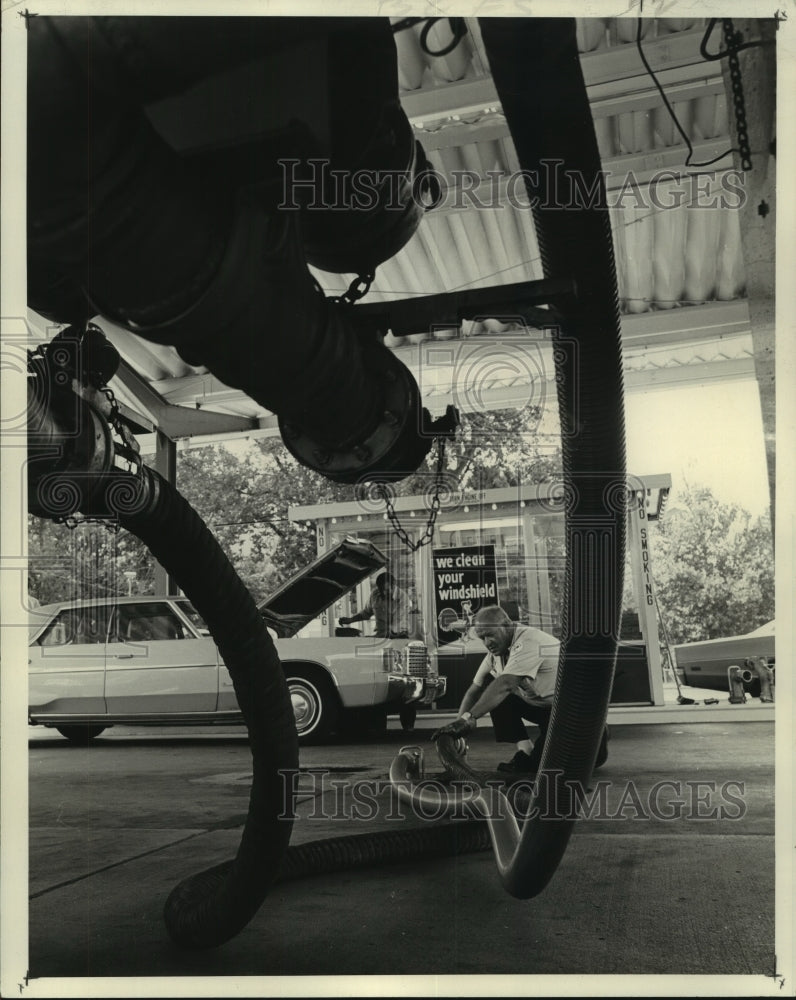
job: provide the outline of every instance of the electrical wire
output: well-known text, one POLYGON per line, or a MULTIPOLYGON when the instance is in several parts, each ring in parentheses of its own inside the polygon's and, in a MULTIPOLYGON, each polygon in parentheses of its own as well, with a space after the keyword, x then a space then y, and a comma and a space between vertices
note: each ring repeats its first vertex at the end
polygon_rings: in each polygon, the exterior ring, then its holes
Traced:
POLYGON ((707 167, 726 157, 730 153, 742 153, 739 149, 733 147, 727 150, 722 154, 707 161, 699 162, 692 162, 694 151, 690 138, 683 128, 677 117, 665 91, 648 60, 644 51, 641 40, 643 19, 639 17, 637 21, 636 46, 645 69, 655 85, 674 124, 687 147, 688 151, 684 166, 707 167))
MULTIPOLYGON (((708 42, 715 26, 719 18, 710 18, 707 27, 700 44, 700 53, 703 59, 707 61, 718 61, 742 50, 762 46, 773 43, 760 40, 731 45, 727 48, 714 53, 709 52, 707 48, 708 42)), ((740 37, 740 33, 736 32, 735 37, 740 37)))
POLYGON ((431 57, 442 57, 452 52, 467 33, 465 19, 461 17, 451 17, 447 18, 435 17, 408 17, 394 23, 391 27, 393 34, 413 27, 418 24, 425 22, 421 31, 419 42, 420 46, 424 53, 431 57), (448 20, 452 36, 450 43, 438 50, 433 50, 428 47, 428 36, 432 27, 438 22, 443 20, 448 20))
MULTIPOLYGON (((468 281, 444 290, 448 293, 463 290, 476 283, 498 277, 507 272, 513 271, 520 267, 533 265, 541 263, 541 256, 530 258, 522 259, 506 267, 481 275, 468 281)), ((672 210, 668 207, 660 207, 652 210, 643 215, 622 222, 622 227, 625 229, 643 222, 660 214, 672 210)), ((425 296, 437 293, 424 290, 404 290, 378 287, 373 289, 381 294, 387 294, 407 296, 425 296)), ((697 200, 696 199, 677 207, 687 209, 697 204, 697 200)), ((706 176, 698 173, 679 175, 677 179, 694 176, 706 176)))

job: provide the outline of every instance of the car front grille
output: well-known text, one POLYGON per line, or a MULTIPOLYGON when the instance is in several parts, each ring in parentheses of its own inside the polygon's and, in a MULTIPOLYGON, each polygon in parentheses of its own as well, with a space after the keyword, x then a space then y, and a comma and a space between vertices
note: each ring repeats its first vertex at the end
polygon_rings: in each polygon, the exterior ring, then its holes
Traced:
POLYGON ((426 645, 421 642, 414 642, 408 644, 405 651, 406 672, 411 676, 426 676, 428 669, 428 658, 426 645))

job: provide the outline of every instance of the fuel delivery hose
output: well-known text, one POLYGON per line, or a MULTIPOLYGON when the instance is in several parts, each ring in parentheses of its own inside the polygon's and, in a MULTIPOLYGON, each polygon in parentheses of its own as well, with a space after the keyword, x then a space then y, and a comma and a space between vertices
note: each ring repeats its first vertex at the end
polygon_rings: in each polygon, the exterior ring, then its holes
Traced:
MULTIPOLYGON (((539 783, 536 814, 529 817, 497 862, 502 880, 509 893, 524 899, 539 893, 554 875, 576 821, 578 789, 588 785, 606 718, 617 649, 623 576, 626 489, 618 299, 609 220, 592 121, 575 42, 575 22, 568 19, 480 19, 481 30, 498 91, 531 197, 545 277, 571 277, 578 288, 574 300, 555 302, 562 321, 554 346, 562 432, 567 544, 561 660, 551 722, 540 769, 561 779, 539 783), (554 88, 555 100, 542 100, 554 88)), ((289 872, 288 847, 292 823, 291 792, 298 763, 297 737, 290 700, 273 643, 250 595, 206 526, 189 504, 158 475, 144 467, 139 477, 118 471, 104 472, 90 491, 86 514, 117 513, 120 524, 144 542, 206 620, 230 673, 250 737, 253 771, 249 813, 235 860, 185 880, 173 890, 165 906, 166 927, 175 944, 187 948, 217 947, 237 934, 257 911, 280 872, 289 872)), ((369 844, 354 837, 289 856, 296 859, 332 852, 325 864, 349 864, 349 849, 362 860, 404 850, 408 843, 391 833, 369 844)), ((451 824, 451 833, 426 831, 457 851, 471 823, 451 824)), ((473 832, 474 849, 483 849, 484 833, 473 832)), ((417 848, 416 831, 406 831, 417 848)))
POLYGON ((288 848, 293 823, 295 780, 298 773, 298 739, 290 697, 276 649, 254 601, 211 532, 188 502, 158 473, 142 465, 138 474, 113 467, 114 446, 98 404, 105 400, 101 392, 75 398, 57 378, 60 358, 73 357, 72 371, 92 372, 104 381, 114 362, 91 352, 105 345, 90 335, 82 341, 82 359, 73 339, 55 338, 52 382, 47 379, 48 358, 41 356, 32 363, 29 384, 29 508, 39 516, 59 519, 77 512, 93 517, 116 517, 118 524, 142 540, 203 617, 228 668, 248 731, 253 771, 248 814, 236 858, 184 879, 170 894, 163 909, 167 930, 174 943, 189 950, 217 947, 238 934, 260 908, 274 882, 418 857, 439 857, 488 848, 489 842, 483 823, 447 824, 333 839, 288 848), (90 362, 99 358, 107 362, 104 371, 90 362))
MULTIPOLYGON (((165 904, 164 917, 169 937, 180 947, 197 950, 219 946, 238 934, 259 910, 274 882, 420 857, 440 857, 489 849, 489 838, 482 822, 433 824, 427 827, 335 838, 288 848, 293 822, 293 794, 298 767, 298 740, 290 698, 277 652, 255 602, 209 529, 188 502, 156 472, 144 466, 139 476, 114 470, 98 477, 84 498, 85 513, 117 513, 120 525, 142 540, 179 586, 207 623, 231 676, 238 702, 248 729, 253 771, 249 810, 236 858, 187 878, 173 889, 165 904)), ((36 494, 38 512, 47 511, 47 497, 36 494)), ((50 479, 47 487, 57 495, 59 481, 50 479)))
POLYGON ((158 474, 144 466, 141 481, 125 474, 108 476, 107 504, 118 512, 120 525, 141 539, 172 576, 207 623, 232 678, 238 702, 248 728, 253 770, 249 810, 237 856, 219 878, 214 872, 196 875, 176 886, 167 901, 164 915, 169 936, 182 947, 205 948, 221 944, 238 933, 258 910, 273 881, 289 842, 292 826, 291 780, 298 767, 298 738, 285 678, 273 643, 256 604, 211 532, 186 500, 158 474))
POLYGON ((524 899, 538 894, 552 878, 574 828, 578 791, 591 777, 607 713, 616 659, 622 594, 626 508, 622 369, 618 293, 610 224, 596 138, 576 43, 573 19, 481 18, 479 22, 494 80, 529 191, 545 278, 572 277, 577 288, 574 300, 556 302, 563 321, 554 348, 563 452, 563 499, 566 506, 566 570, 561 627, 561 656, 551 721, 540 769, 561 777, 540 784, 538 812, 524 823, 514 855, 497 863, 504 886, 513 895, 524 899))
MULTIPOLYGON (((321 839, 289 847, 273 884, 282 884, 299 879, 408 861, 430 860, 490 850, 490 839, 486 825, 478 820, 465 819, 458 822, 437 822, 426 827, 397 830, 391 830, 321 839)), ((226 862, 195 877, 208 883, 225 878, 233 862, 226 862)))

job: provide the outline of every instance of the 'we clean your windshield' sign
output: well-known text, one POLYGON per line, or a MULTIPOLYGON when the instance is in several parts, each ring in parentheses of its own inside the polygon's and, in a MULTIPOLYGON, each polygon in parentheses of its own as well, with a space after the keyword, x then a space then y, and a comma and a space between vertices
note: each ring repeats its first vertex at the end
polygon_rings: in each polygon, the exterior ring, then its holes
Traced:
POLYGON ((457 640, 471 626, 474 615, 482 606, 499 603, 495 562, 495 546, 491 545, 469 546, 434 549, 432 554, 435 602, 439 645, 457 640))

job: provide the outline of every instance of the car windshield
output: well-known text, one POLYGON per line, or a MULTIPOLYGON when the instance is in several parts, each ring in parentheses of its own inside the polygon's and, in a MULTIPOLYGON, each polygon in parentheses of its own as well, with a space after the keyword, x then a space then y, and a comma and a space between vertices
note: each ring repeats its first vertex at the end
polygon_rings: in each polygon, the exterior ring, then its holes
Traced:
POLYGON ((39 607, 29 612, 28 623, 28 639, 30 643, 36 634, 41 630, 42 626, 48 622, 52 616, 52 610, 42 611, 39 607))

